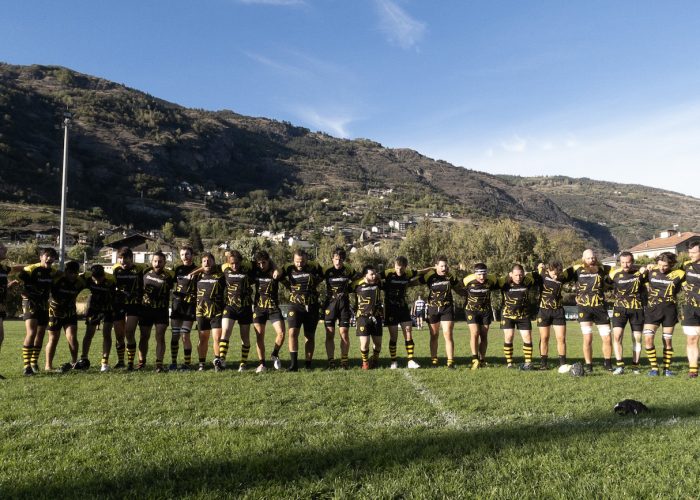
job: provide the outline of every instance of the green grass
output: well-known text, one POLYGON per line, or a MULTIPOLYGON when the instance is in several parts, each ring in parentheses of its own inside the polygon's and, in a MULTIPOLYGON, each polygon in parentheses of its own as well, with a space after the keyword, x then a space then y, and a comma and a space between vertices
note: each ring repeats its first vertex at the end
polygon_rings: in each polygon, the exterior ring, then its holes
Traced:
MULTIPOLYGON (((598 367, 593 375, 578 379, 555 372, 522 372, 504 369, 501 359, 502 334, 495 328, 491 334, 491 367, 473 372, 466 369, 467 337, 463 323, 456 330, 459 369, 379 370, 322 371, 322 361, 314 371, 294 373, 156 373, 96 372, 21 376, 22 323, 6 321, 6 339, 0 354, 0 372, 8 378, 0 383, 0 498, 119 497, 242 497, 291 498, 558 497, 696 497, 700 400, 697 383, 685 377, 684 336, 677 330, 675 368, 684 373, 672 379, 629 374, 615 378, 598 367), (613 403, 626 398, 642 400, 652 411, 644 417, 620 417, 612 413, 613 403)), ((570 323, 570 357, 579 356, 581 335, 577 325, 570 323)), ((427 331, 416 334, 419 361, 427 363, 427 331)), ((57 361, 67 359, 65 340, 61 339, 57 361)), ((93 344, 93 364, 98 361, 99 341, 93 344)), ((325 359, 320 337, 316 358, 325 359)), ((358 341, 352 338, 352 355, 358 355, 358 341)), ((523 352, 516 339, 516 354, 523 352)), ((601 347, 596 335, 595 352, 601 347)))

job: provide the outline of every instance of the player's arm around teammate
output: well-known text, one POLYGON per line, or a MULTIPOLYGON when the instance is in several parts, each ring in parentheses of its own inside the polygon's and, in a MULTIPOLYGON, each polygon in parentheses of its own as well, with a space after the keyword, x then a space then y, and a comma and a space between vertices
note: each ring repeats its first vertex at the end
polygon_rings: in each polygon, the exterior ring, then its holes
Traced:
POLYGON ((337 321, 340 338, 341 365, 347 366, 350 346, 349 329, 351 312, 349 296, 351 282, 356 278, 356 271, 346 263, 346 251, 340 247, 336 247, 332 256, 332 265, 324 270, 323 274, 326 291, 326 297, 324 303, 325 344, 329 369, 335 368, 335 325, 337 321))
MULTIPOLYGON (((198 346, 198 371, 204 371, 206 367, 206 360, 210 337, 221 338, 222 320, 226 283, 224 275, 217 267, 213 254, 207 252, 202 254, 202 259, 201 263, 202 271, 195 276, 197 296, 196 315, 199 333, 198 346)), ((215 363, 215 369, 221 369, 215 363)))
POLYGON ((552 261, 547 264, 539 263, 538 268, 538 276, 537 280, 540 291, 540 295, 537 321, 540 338, 539 344, 541 360, 540 370, 548 369, 549 349, 549 340, 552 327, 555 333, 559 366, 567 364, 566 327, 566 321, 565 312, 561 304, 562 286, 573 279, 573 268, 564 269, 561 263, 557 261, 552 261))
POLYGON ((89 353, 92 341, 98 327, 102 324, 102 354, 100 371, 104 373, 110 370, 109 359, 112 343, 113 313, 113 303, 116 283, 112 274, 106 274, 103 265, 95 264, 83 275, 90 293, 85 321, 85 330, 81 358, 76 366, 79 370, 90 368, 89 353))
POLYGON ((363 268, 362 277, 351 284, 356 296, 357 302, 356 321, 357 335, 360 341, 360 350, 363 370, 367 370, 378 366, 379 355, 381 351, 382 331, 381 286, 379 276, 373 266, 368 265, 363 268), (373 346, 373 355, 369 356, 370 338, 373 346))
POLYGON ((265 358, 265 333, 267 321, 271 322, 276 335, 273 350, 271 354, 272 365, 275 370, 281 370, 280 350, 285 340, 285 322, 279 306, 279 282, 284 276, 272 261, 268 252, 262 250, 255 253, 254 258, 256 269, 254 276, 256 291, 254 302, 253 323, 256 334, 256 343, 258 355, 261 360, 265 358))
POLYGON ((519 264, 515 264, 508 275, 499 279, 499 286, 502 292, 503 302, 501 328, 504 333, 504 353, 508 368, 514 368, 513 355, 514 330, 518 329, 523 342, 524 363, 519 367, 523 370, 532 370, 532 329, 529 314, 528 292, 535 283, 531 273, 525 274, 523 267, 519 264))
POLYGON ((472 371, 486 365, 485 357, 488 345, 488 332, 493 316, 490 297, 492 290, 498 289, 498 280, 494 275, 489 275, 486 263, 477 263, 470 275, 466 276, 463 280, 460 294, 465 296, 465 317, 470 332, 471 366, 472 371))
POLYGON ((163 362, 165 351, 165 336, 169 322, 168 307, 171 291, 175 283, 175 277, 173 272, 165 268, 166 257, 162 252, 158 251, 151 256, 151 268, 143 273, 143 298, 140 319, 139 368, 144 367, 147 359, 148 346, 152 328, 155 327, 156 354, 155 371, 159 373, 164 371, 163 362))
POLYGON ((184 360, 179 369, 183 371, 191 369, 192 344, 191 339, 191 332, 196 316, 195 312, 196 306, 196 284, 193 273, 198 267, 194 262, 194 253, 191 246, 184 246, 179 249, 179 255, 182 263, 174 269, 176 283, 174 288, 171 306, 171 315, 170 319, 171 329, 171 340, 170 344, 171 358, 170 371, 178 369, 177 361, 179 352, 180 337, 182 339, 184 360))

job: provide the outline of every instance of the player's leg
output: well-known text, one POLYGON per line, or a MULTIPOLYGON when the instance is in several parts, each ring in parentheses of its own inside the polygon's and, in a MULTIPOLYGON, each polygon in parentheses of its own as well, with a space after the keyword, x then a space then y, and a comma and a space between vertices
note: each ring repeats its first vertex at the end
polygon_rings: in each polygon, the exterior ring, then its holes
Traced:
POLYGON ((221 336, 221 328, 210 329, 202 329, 200 324, 197 349, 198 353, 198 371, 204 371, 206 366, 206 361, 208 350, 209 344, 209 340, 213 330, 219 330, 216 332, 217 336, 221 336))
POLYGON ((407 367, 411 369, 416 369, 421 366, 415 361, 414 356, 415 345, 412 333, 412 321, 408 321, 400 324, 403 333, 405 344, 406 351, 407 355, 407 367))
POLYGON ((171 359, 171 363, 168 370, 177 370, 177 360, 179 352, 179 348, 181 335, 181 328, 183 320, 179 318, 171 318, 170 324, 171 328, 171 339, 170 343, 171 359))
POLYGON ((445 341, 445 346, 447 361, 447 368, 455 368, 454 357, 454 320, 442 320, 441 323, 441 328, 443 333, 443 337, 445 341))
POLYGON ((308 312, 303 324, 305 343, 305 365, 306 369, 311 369, 315 346, 315 334, 319 321, 319 317, 318 313, 308 312))
POLYGON ((503 328, 504 336, 504 342, 503 351, 506 362, 508 368, 514 368, 513 348, 513 344, 515 328, 503 328))
POLYGON ((139 334, 138 353, 138 364, 137 369, 141 370, 145 367, 147 359, 147 355, 149 347, 149 343, 153 325, 150 321, 144 322, 140 320, 139 328, 140 336, 139 334))
POLYGON ((468 322, 468 326, 470 334, 471 365, 472 370, 479 368, 480 362, 480 345, 481 325, 475 322, 468 322))
POLYGON ((325 329, 325 346, 327 354, 328 364, 328 368, 335 368, 335 361, 334 357, 335 349, 335 320, 330 320, 327 317, 324 321, 325 329), (333 322, 329 324, 329 321, 333 322))
POLYGON ((298 348, 299 340, 300 328, 291 326, 292 323, 290 322, 289 332, 288 347, 290 355, 290 364, 288 370, 291 371, 298 371, 298 348))
MULTIPOLYGON (((284 342, 285 338, 285 323, 280 315, 280 319, 271 322, 276 335, 275 341, 272 353, 271 358, 273 364, 273 368, 277 370, 281 369, 281 362, 279 356, 280 350, 284 342)), ((263 326, 264 329, 264 323, 263 326)))
POLYGON ((166 347, 166 343, 165 339, 168 325, 167 323, 156 323, 155 326, 156 354, 155 369, 156 372, 163 372, 163 362, 165 354, 166 347))
MULTIPOLYGON (((109 358, 112 346, 112 338, 113 322, 105 320, 102 325, 102 334, 103 338, 102 347, 102 351, 101 366, 100 371, 105 372, 109 370, 109 358)), ((91 326, 96 329, 97 328, 97 324, 91 326)))
POLYGON ((662 335, 663 343, 663 360, 664 376, 671 376, 675 374, 671 370, 671 366, 672 360, 674 353, 673 348, 672 341, 674 326, 663 326, 663 331, 662 335))
POLYGON ((256 338, 256 351, 258 358, 259 363, 256 369, 256 373, 260 373, 266 370, 265 361, 265 324, 253 323, 253 326, 256 338))
POLYGON ((239 371, 244 371, 247 367, 247 362, 250 350, 250 324, 241 324, 239 320, 239 330, 241 342, 241 354, 239 366, 239 371))
MULTIPOLYGON (((33 375, 34 373, 31 366, 31 362, 34 346, 34 342, 37 330, 37 319, 25 319, 25 334, 22 351, 22 356, 25 375, 33 375)), ((26 308, 25 313, 26 315, 26 308)))
POLYGON ((113 325, 115 336, 117 362, 114 368, 116 369, 125 367, 126 335, 126 318, 122 314, 118 313, 115 316, 115 322, 114 320, 113 325))
POLYGON ((438 367, 438 339, 440 331, 440 323, 439 319, 434 322, 429 323, 430 337, 430 343, 429 341, 431 360, 431 367, 438 367))
POLYGON ((75 319, 64 326, 64 330, 69 349, 71 359, 70 364, 74 367, 78 361, 78 356, 79 346, 77 332, 77 322, 75 319))
MULTIPOLYGON (((359 336, 360 344, 360 349, 362 364, 361 366, 362 370, 369 370, 370 366, 369 361, 369 352, 370 336, 366 333, 359 336)), ((359 327, 359 321, 358 323, 358 329, 359 327)))
POLYGON ((559 365, 561 366, 567 363, 567 356, 566 333, 566 323, 560 325, 556 324, 553 325, 554 330, 557 343, 557 350, 559 361, 559 365))
MULTIPOLYGON (((612 361, 612 347, 611 330, 609 322, 606 321, 606 323, 597 323, 596 325, 601 339, 603 356, 604 360, 604 368, 608 371, 613 372, 612 361)), ((605 314, 607 315, 607 311, 605 314)))
POLYGON ((588 371, 592 371, 592 347, 593 325, 593 321, 581 321, 580 326, 583 340, 582 341, 583 352, 585 367, 588 371))
POLYGON ((391 363, 390 365, 390 369, 398 369, 397 350, 397 346, 399 326, 398 323, 394 325, 388 325, 387 327, 389 334, 389 350, 391 363))
POLYGON ((700 326, 683 326, 683 330, 686 337, 686 350, 689 367, 689 378, 698 378, 698 338, 700 335, 700 326))
POLYGON ((521 367, 521 369, 526 370, 532 369, 532 357, 533 349, 532 338, 532 334, 531 330, 527 330, 519 329, 520 336, 523 342, 523 347, 524 363, 521 367))
POLYGON ((539 349, 540 353, 541 361, 540 369, 545 370, 548 368, 548 362, 549 344, 550 334, 552 327, 549 323, 545 326, 540 325, 538 328, 540 338, 539 341, 539 349))
POLYGON ((649 323, 644 325, 643 329, 644 343, 645 350, 650 364, 650 370, 649 375, 658 375, 659 369, 655 346, 655 334, 660 324, 651 324, 649 323))
POLYGON ((86 369, 90 366, 89 357, 89 353, 94 336, 96 332, 97 325, 91 325, 89 319, 85 325, 85 331, 81 351, 80 360, 76 366, 76 368, 82 369, 86 369))
POLYGON ((137 347, 135 334, 139 319, 137 315, 133 314, 127 314, 125 322, 125 328, 124 333, 126 346, 127 360, 127 370, 133 370, 137 347))
POLYGON ((51 318, 48 328, 48 339, 45 351, 45 366, 44 370, 48 372, 54 370, 53 362, 59 339, 60 339, 61 322, 55 318, 51 318))
POLYGON ((194 322, 192 321, 183 321, 180 327, 180 337, 182 338, 183 350, 183 364, 179 369, 189 370, 191 366, 191 360, 193 348, 191 338, 191 332, 194 322))

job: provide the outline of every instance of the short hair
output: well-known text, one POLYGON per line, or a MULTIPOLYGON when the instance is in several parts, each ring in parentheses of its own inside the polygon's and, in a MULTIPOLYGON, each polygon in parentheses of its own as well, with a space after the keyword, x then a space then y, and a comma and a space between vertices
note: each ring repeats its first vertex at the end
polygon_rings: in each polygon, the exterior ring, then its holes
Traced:
POLYGON ((696 247, 700 247, 700 240, 696 240, 691 242, 690 243, 688 247, 689 250, 696 247))
POLYGON ((229 250, 225 253, 230 257, 232 257, 240 261, 244 260, 243 259, 243 257, 241 253, 237 250, 229 250))
POLYGON ((677 263, 677 257, 674 253, 670 252, 663 252, 656 257, 656 261, 659 262, 664 262, 668 264, 672 267, 673 266, 677 263))
POLYGON ((203 252, 201 255, 201 257, 202 263, 205 258, 211 259, 214 264, 216 261, 215 256, 210 252, 203 252))
POLYGON ((297 248, 294 252, 294 256, 300 256, 298 257, 308 258, 308 254, 307 253, 304 249, 300 248, 297 248))
POLYGON ((628 257, 632 259, 632 262, 634 262, 634 256, 631 252, 627 251, 624 251, 620 253, 619 258, 628 257))
POLYGON ((117 255, 119 257, 133 259, 133 251, 128 247, 121 247, 118 252, 117 255))
POLYGON ((101 278, 105 275, 105 271, 103 266, 99 264, 95 264, 91 266, 90 271, 92 276, 96 278, 101 278))
POLYGON ((522 265, 517 263, 513 265, 512 270, 512 271, 517 270, 525 272, 524 271, 524 269, 522 265))
POLYGON ((369 264, 367 265, 365 265, 362 270, 362 275, 364 276, 370 271, 376 271, 375 267, 373 265, 369 264))
POLYGON ((347 255, 347 254, 344 248, 340 247, 336 247, 333 252, 333 257, 337 256, 343 259, 346 259, 347 255))
POLYGON ((474 265, 474 272, 486 272, 487 270, 487 265, 484 263, 480 262, 474 265))
POLYGON ((43 255, 49 256, 55 259, 58 258, 58 254, 54 248, 50 247, 45 247, 40 250, 39 255, 41 256, 45 256, 43 255))
POLYGON ((79 273, 80 269, 80 265, 77 261, 71 260, 66 263, 64 268, 66 272, 69 272, 75 274, 79 273))
POLYGON ((407 267, 408 265, 408 259, 404 256, 397 256, 395 259, 395 263, 401 265, 399 266, 407 267))
POLYGON ((555 271, 560 272, 563 270, 563 266, 561 262, 557 261, 550 261, 547 266, 548 271, 555 271))
POLYGON ((188 245, 184 245, 179 248, 179 251, 188 251, 193 254, 194 254, 194 250, 192 246, 188 245))
POLYGON ((160 257, 164 260, 166 260, 166 256, 165 255, 161 250, 154 252, 151 257, 151 258, 156 257, 160 257))
POLYGON ((435 264, 439 263, 439 262, 443 261, 447 263, 448 261, 447 257, 444 255, 439 255, 435 260, 435 264))
POLYGON ((257 261, 266 260, 270 260, 270 256, 268 252, 264 250, 259 250, 255 252, 254 256, 254 260, 257 261))

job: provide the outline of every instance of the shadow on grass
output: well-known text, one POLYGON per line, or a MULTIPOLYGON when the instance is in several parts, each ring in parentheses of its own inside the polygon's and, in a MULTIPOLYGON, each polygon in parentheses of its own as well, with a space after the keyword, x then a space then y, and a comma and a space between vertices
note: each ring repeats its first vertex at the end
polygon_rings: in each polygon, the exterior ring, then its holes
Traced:
MULTIPOLYGON (((35 484, 11 484, 1 492, 4 498, 37 497, 55 498, 72 497, 154 497, 165 498, 188 495, 219 494, 241 496, 266 485, 287 491, 294 497, 295 488, 306 488, 327 478, 361 482, 370 475, 400 470, 411 464, 416 464, 429 474, 431 465, 438 463, 468 464, 471 473, 487 472, 495 466, 489 459, 513 451, 527 454, 544 446, 553 447, 569 444, 577 455, 586 453, 583 448, 601 440, 617 439, 614 434, 636 426, 653 429, 661 422, 700 415, 700 402, 681 407, 655 407, 649 417, 620 417, 612 413, 596 414, 586 418, 566 418, 548 423, 513 424, 470 430, 457 430, 448 428, 419 430, 387 435, 380 433, 374 438, 350 442, 329 440, 325 447, 292 445, 294 447, 276 449, 274 453, 254 453, 243 456, 228 456, 224 448, 220 458, 202 460, 183 451, 166 465, 125 464, 128 471, 101 471, 98 463, 91 471, 75 469, 75 478, 68 482, 54 481, 50 478, 35 484)), ((328 486, 327 494, 332 495, 332 486, 328 486)))

